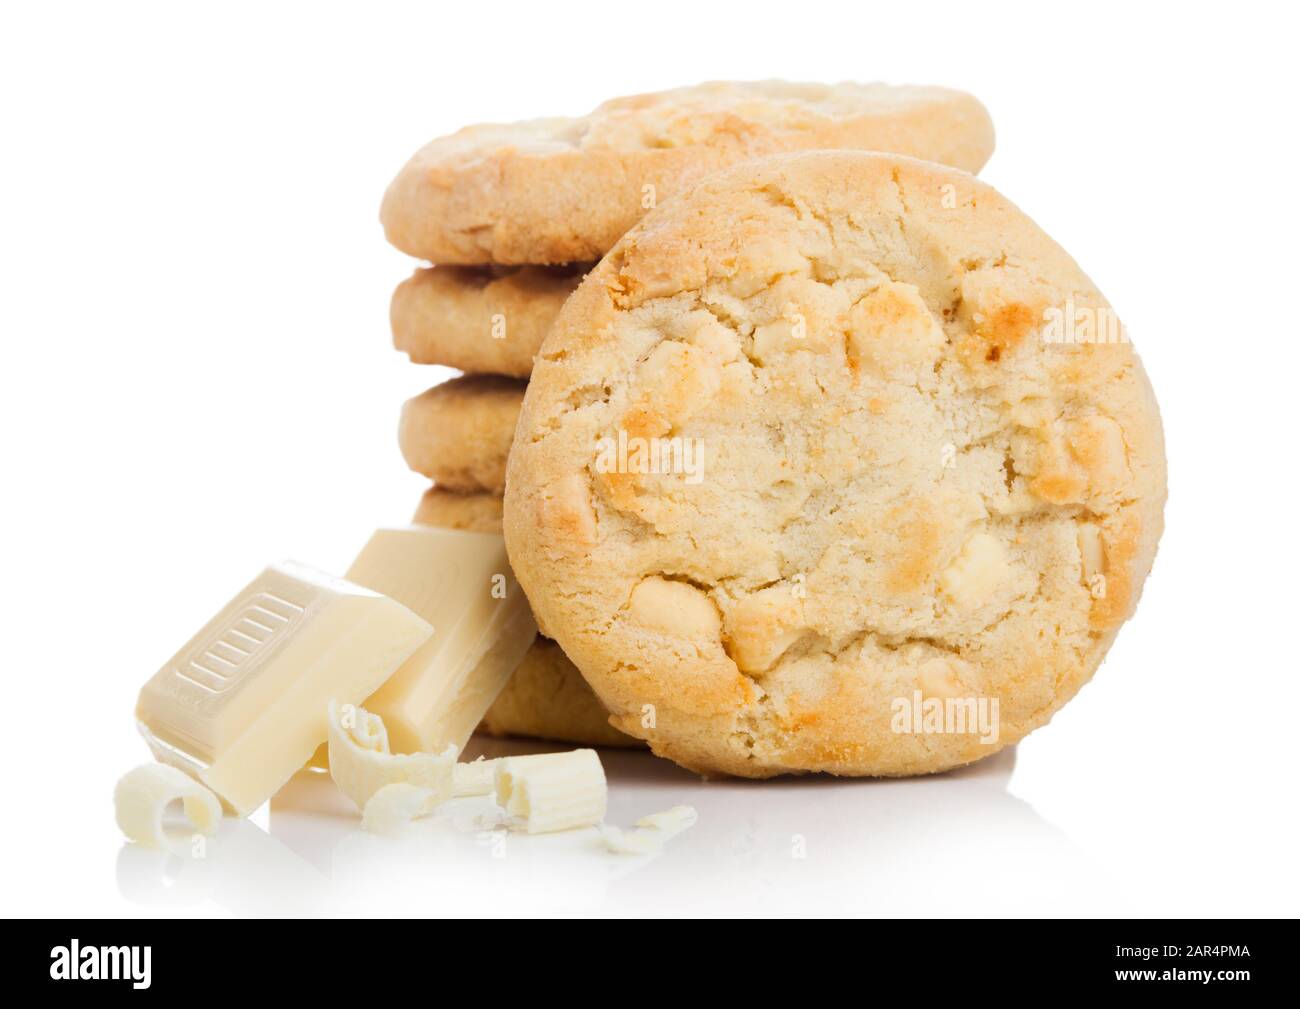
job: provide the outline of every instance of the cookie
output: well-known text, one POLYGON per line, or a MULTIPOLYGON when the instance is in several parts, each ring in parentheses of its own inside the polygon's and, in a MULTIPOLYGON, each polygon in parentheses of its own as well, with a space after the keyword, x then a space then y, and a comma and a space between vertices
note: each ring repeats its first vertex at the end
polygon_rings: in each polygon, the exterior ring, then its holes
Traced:
POLYGON ((501 532, 503 502, 499 495, 485 492, 458 493, 434 486, 428 489, 422 496, 416 511, 412 518, 412 523, 466 531, 497 533, 501 532))
POLYGON ((1157 405, 1140 362, 1107 302, 1071 258, 1010 202, 971 175, 909 158, 854 152, 817 152, 777 157, 732 168, 659 209, 621 240, 568 300, 537 358, 510 457, 503 524, 511 561, 536 613, 611 711, 614 725, 691 770, 756 777, 809 770, 851 775, 903 775, 940 771, 985 757, 1043 724, 1089 679, 1139 597, 1162 527, 1166 464, 1157 405))
POLYGON ((533 358, 564 301, 577 286, 590 264, 554 268, 537 266, 472 268, 448 266, 419 269, 395 290, 389 309, 394 345, 415 363, 444 365, 468 372, 492 373, 525 378, 531 373, 533 358))
POLYGON ((642 742, 610 726, 608 714, 576 668, 556 642, 539 636, 483 719, 479 729, 495 736, 521 736, 597 746, 622 747, 644 746, 642 742))
POLYGON ((430 478, 445 490, 465 493, 485 491, 499 496, 504 488, 506 463, 526 383, 494 375, 467 375, 451 379, 406 402, 402 410, 399 431, 399 446, 409 468, 430 478))
POLYGON ((986 109, 970 95, 941 88, 848 83, 832 85, 765 81, 713 83, 610 100, 586 116, 471 126, 433 141, 417 152, 388 187, 380 214, 389 241, 404 252, 440 264, 553 264, 592 261, 604 254, 648 209, 687 189, 709 173, 753 157, 787 151, 838 148, 891 151, 915 156, 976 172, 993 152, 993 128, 986 109))
MULTIPOLYGON (((609 725, 608 714, 580 673, 555 642, 539 636, 483 719, 479 730, 498 736, 520 736, 599 746, 634 747, 645 745, 609 725)), ((424 494, 412 521, 418 524, 480 532, 501 532, 501 498, 485 493, 458 494, 433 487, 424 494)))

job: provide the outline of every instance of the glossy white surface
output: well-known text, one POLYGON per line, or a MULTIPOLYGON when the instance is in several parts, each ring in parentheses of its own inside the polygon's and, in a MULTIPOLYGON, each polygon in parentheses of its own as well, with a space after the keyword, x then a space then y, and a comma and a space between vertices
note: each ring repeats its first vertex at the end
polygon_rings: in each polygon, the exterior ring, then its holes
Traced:
MULTIPOLYGON (((394 840, 361 832, 355 811, 324 774, 303 772, 253 821, 227 821, 201 859, 184 859, 123 844, 116 856, 115 878, 118 894, 139 913, 194 914, 495 915, 781 915, 815 911, 831 915, 1190 914, 1248 906, 1262 914, 1295 908, 1295 879, 1257 890, 1260 865, 1282 866, 1291 841, 1279 835, 1252 839, 1253 868, 1225 855, 1243 844, 1221 801, 1184 807, 1162 789, 1134 780, 1130 786, 1093 782, 1084 797, 1106 797, 1097 822, 1069 830, 1015 793, 1014 784, 1032 778, 1010 750, 961 772, 915 781, 784 780, 765 784, 701 780, 642 753, 603 751, 612 796, 607 822, 629 826, 640 816, 684 802, 698 808, 699 822, 652 857, 611 855, 594 829, 532 837, 483 828, 493 808, 489 799, 457 799, 394 840)), ((474 751, 494 755, 533 747, 478 740, 474 751)))
POLYGON ((248 4, 6 5, 0 13, 0 87, 7 100, 0 177, 0 392, 4 718, 0 720, 0 852, 6 913, 66 915, 409 914, 1297 914, 1295 743, 1300 716, 1297 610, 1295 241, 1293 97, 1300 92, 1289 11, 1278 5, 1235 4, 1230 12, 1124 4, 767 5, 664 3, 647 12, 545 6, 248 4), (432 821, 397 843, 366 837, 326 779, 302 778, 247 823, 228 823, 196 864, 124 847, 111 815, 113 782, 147 755, 130 719, 137 689, 234 591, 267 564, 290 556, 339 574, 377 526, 405 522, 423 488, 396 451, 398 405, 445 374, 411 366, 389 348, 387 296, 413 264, 384 244, 376 219, 381 191, 406 156, 430 137, 474 121, 587 111, 598 99, 705 79, 772 77, 936 82, 972 90, 993 110, 999 147, 984 174, 1071 251, 1120 311, 1147 365, 1166 421, 1171 478, 1167 531, 1141 606, 1092 685, 1017 751, 963 772, 917 781, 794 780, 705 783, 642 754, 608 754, 613 824, 684 802, 699 808, 699 824, 644 863, 594 851, 593 835, 508 839, 504 859, 470 833, 432 821))

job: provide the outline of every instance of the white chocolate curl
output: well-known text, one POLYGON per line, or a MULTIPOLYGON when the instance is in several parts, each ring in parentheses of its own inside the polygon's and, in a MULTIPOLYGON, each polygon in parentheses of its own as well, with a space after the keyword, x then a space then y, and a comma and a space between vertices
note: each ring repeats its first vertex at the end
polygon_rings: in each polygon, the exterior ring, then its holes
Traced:
POLYGON ((209 836, 215 833, 222 818, 221 802, 214 793, 177 768, 160 764, 146 764, 135 768, 120 779, 114 790, 115 812, 117 823, 127 837, 145 846, 165 850, 180 855, 189 855, 192 849, 189 840, 168 834, 163 823, 165 810, 173 802, 180 800, 186 817, 198 833, 209 836))
POLYGON ((457 749, 453 744, 439 754, 426 753, 392 754, 389 750, 387 732, 380 717, 358 706, 339 705, 335 700, 328 707, 328 745, 330 774, 343 792, 363 811, 375 793, 387 785, 408 784, 434 792, 434 806, 451 797, 457 749))
POLYGON ((581 749, 568 752, 501 758, 496 769, 495 782, 496 800, 509 816, 511 828, 533 834, 571 829, 596 825, 602 820, 606 810, 607 792, 603 768, 595 751, 591 749, 581 749))

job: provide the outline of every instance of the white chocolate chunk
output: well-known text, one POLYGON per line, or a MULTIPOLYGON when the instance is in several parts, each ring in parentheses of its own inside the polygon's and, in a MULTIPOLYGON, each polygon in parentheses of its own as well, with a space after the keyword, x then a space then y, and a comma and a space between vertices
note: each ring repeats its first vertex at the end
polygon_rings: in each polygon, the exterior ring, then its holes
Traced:
POLYGON ((115 812, 117 823, 127 837, 146 846, 170 851, 176 854, 189 854, 192 849, 190 841, 168 835, 163 823, 165 811, 172 802, 180 801, 186 817, 198 833, 209 836, 215 833, 222 817, 221 802, 214 793, 177 768, 160 764, 146 764, 135 768, 120 779, 114 790, 115 812))
POLYGON ((1077 535, 1084 581, 1089 581, 1099 574, 1103 574, 1105 570, 1105 551, 1099 527, 1092 523, 1082 523, 1078 526, 1077 535))
POLYGON ((1004 498, 990 502, 990 510, 1004 516, 1015 516, 1026 515, 1038 511, 1042 508, 1042 500, 1023 488, 1018 486, 1004 498))
POLYGON ((770 323, 756 327, 753 334, 753 356, 760 362, 766 365, 774 362, 778 356, 801 349, 807 349, 807 343, 800 340, 795 322, 782 318, 770 323))
POLYGON ((659 831, 638 829, 628 830, 613 826, 601 824, 599 830, 607 850, 615 854, 637 856, 656 854, 662 850, 665 842, 664 836, 659 831))
POLYGON ((680 425, 708 404, 720 387, 720 367, 712 354, 695 346, 667 339, 660 343, 644 362, 638 365, 633 373, 629 397, 632 401, 648 405, 674 425, 680 425))
POLYGON ((494 793, 496 768, 501 758, 489 760, 480 757, 472 762, 456 763, 453 775, 453 794, 456 797, 489 795, 494 793))
POLYGON ((945 337, 937 319, 929 310, 916 287, 910 284, 890 281, 876 289, 859 301, 849 313, 848 348, 851 359, 880 375, 892 375, 904 370, 929 366, 945 343, 945 337))
POLYGON ((412 820, 428 815, 440 803, 440 797, 437 791, 404 782, 397 782, 384 786, 374 793, 364 807, 361 826, 367 831, 385 836, 397 836, 412 820))
POLYGON ((410 527, 378 530, 350 567, 347 578, 401 602, 434 626, 432 636, 364 703, 382 718, 397 752, 440 752, 450 744, 461 750, 535 639, 537 628, 526 600, 509 567, 502 536, 428 527, 410 527))
POLYGON ((358 707, 331 702, 328 708, 329 773, 343 792, 363 811, 376 793, 387 785, 405 783, 429 790, 436 795, 435 805, 451 797, 454 768, 458 749, 450 745, 441 753, 392 754, 389 750, 384 722, 377 715, 358 707))
POLYGON ((532 834, 550 832, 596 825, 603 819, 607 801, 606 779, 598 756, 593 749, 579 749, 568 752, 501 758, 496 770, 495 789, 497 802, 510 817, 511 828, 532 834))
POLYGON ((539 520, 545 527, 564 531, 578 543, 592 545, 598 541, 598 526, 587 479, 581 474, 574 473, 556 480, 545 488, 541 502, 539 520))
POLYGON ((687 583, 653 576, 642 580, 632 591, 629 602, 629 611, 633 620, 640 625, 666 634, 689 638, 719 638, 721 622, 716 605, 703 591, 687 583))
POLYGON ((958 557, 944 570, 939 579, 941 589, 958 605, 967 608, 976 607, 987 598, 988 594, 1009 576, 1009 564, 1005 549, 997 538, 986 532, 978 532, 967 541, 958 557))
POLYGON ((727 614, 725 636, 727 652, 743 672, 756 673, 769 669, 805 632, 801 600, 794 595, 790 585, 783 584, 768 587, 741 598, 727 614))
POLYGON ((658 813, 648 815, 637 820, 637 829, 628 831, 601 824, 600 831, 607 847, 612 853, 628 855, 646 855, 658 853, 671 838, 694 826, 698 819, 698 812, 692 806, 680 805, 658 813))
POLYGON ((695 346, 708 352, 718 361, 726 363, 738 359, 741 352, 740 338, 735 331, 723 325, 711 314, 705 311, 696 311, 669 323, 670 328, 675 331, 675 338, 680 337, 695 346))
POLYGON ((326 708, 331 699, 357 704, 376 690, 433 632, 428 623, 400 603, 360 586, 293 563, 271 566, 249 584, 142 688, 136 710, 137 725, 157 760, 181 768, 217 793, 239 815, 247 815, 278 791, 327 737, 326 708))
POLYGON ((694 826, 698 820, 698 812, 694 807, 687 805, 677 805, 666 810, 642 817, 637 822, 638 827, 657 829, 670 838, 694 826))
POLYGON ((773 277, 788 274, 794 275, 807 274, 809 269, 808 261, 799 249, 775 236, 764 238, 750 234, 739 246, 732 271, 722 285, 727 292, 737 298, 746 299, 752 297, 771 285, 773 277))
POLYGON ((917 684, 925 697, 945 698, 962 696, 966 692, 957 671, 954 659, 936 657, 926 660, 918 669, 917 684))
POLYGON ((1119 493, 1131 480, 1123 431, 1119 424, 1109 417, 1095 415, 1079 419, 1071 425, 1069 436, 1069 448, 1071 455, 1087 470, 1089 489, 1092 494, 1105 496, 1119 493))

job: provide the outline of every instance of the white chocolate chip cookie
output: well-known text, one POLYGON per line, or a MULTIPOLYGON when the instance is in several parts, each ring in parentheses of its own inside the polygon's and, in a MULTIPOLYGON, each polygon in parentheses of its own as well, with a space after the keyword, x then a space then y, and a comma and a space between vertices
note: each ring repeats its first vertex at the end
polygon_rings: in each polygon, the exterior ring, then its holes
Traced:
POLYGON ((523 382, 494 375, 464 375, 445 382, 408 401, 402 409, 398 440, 403 457, 411 469, 434 480, 442 489, 462 493, 486 492, 500 496, 504 489, 506 463, 525 387, 523 382))
POLYGON ((461 493, 434 486, 425 491, 411 520, 415 524, 477 532, 501 533, 503 504, 502 498, 498 495, 482 491, 461 493))
POLYGON ((440 264, 558 264, 591 261, 603 254, 650 208, 684 191, 709 173, 753 157, 787 151, 835 148, 893 151, 978 172, 993 150, 993 127, 984 106, 967 94, 940 88, 848 83, 832 85, 762 81, 713 83, 609 100, 587 116, 471 126, 433 141, 416 153, 389 186, 380 214, 389 241, 404 252, 440 264))
POLYGON ((574 267, 439 267, 419 269, 396 289, 389 308, 394 344, 415 363, 444 365, 467 372, 490 373, 526 378, 531 372, 533 359, 547 331, 569 294, 575 289, 589 265, 574 267))
POLYGON ((1126 340, 1079 340, 1079 333, 1120 333, 1101 294, 1065 252, 995 190, 962 172, 896 155, 835 151, 778 156, 726 170, 651 214, 620 241, 568 300, 538 356, 510 455, 504 521, 511 562, 537 614, 612 713, 613 724, 690 769, 758 777, 805 770, 851 775, 903 775, 937 771, 978 760, 1040 726, 1089 679, 1137 601, 1162 529, 1166 465, 1158 409, 1140 362, 1126 340), (950 716, 967 704, 985 703, 996 724, 979 730, 950 716), (910 718, 931 702, 941 718, 910 718))

